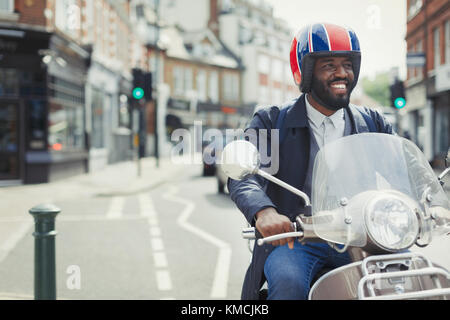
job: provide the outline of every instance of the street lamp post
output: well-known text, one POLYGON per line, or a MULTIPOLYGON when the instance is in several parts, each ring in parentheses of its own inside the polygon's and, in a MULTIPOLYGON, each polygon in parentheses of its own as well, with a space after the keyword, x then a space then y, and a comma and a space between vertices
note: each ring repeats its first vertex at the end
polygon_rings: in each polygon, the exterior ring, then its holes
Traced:
MULTIPOLYGON (((156 49, 155 62, 155 69, 154 71, 156 83, 155 87, 157 88, 159 81, 159 53, 158 45, 159 39, 159 10, 160 2, 159 0, 155 0, 156 32, 155 45, 156 49)), ((158 117, 158 99, 154 99, 155 103, 154 104, 154 129, 155 151, 155 155, 156 167, 159 168, 159 150, 158 117)), ((157 89, 156 92, 158 94, 157 89)))

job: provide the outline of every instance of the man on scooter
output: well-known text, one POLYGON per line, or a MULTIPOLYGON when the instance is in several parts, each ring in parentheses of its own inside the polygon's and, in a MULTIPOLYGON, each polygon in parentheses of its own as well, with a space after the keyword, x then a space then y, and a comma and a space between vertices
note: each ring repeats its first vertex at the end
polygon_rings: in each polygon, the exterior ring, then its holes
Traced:
MULTIPOLYGON (((275 176, 311 196, 312 171, 316 154, 324 145, 344 136, 366 132, 394 133, 392 127, 379 113, 367 108, 359 107, 349 104, 351 93, 357 83, 360 70, 361 54, 358 38, 352 30, 337 25, 317 23, 302 29, 293 40, 290 53, 290 61, 294 79, 302 93, 300 97, 282 106, 273 106, 257 111, 246 131, 256 133, 260 130, 280 129, 280 141, 267 141, 267 150, 271 150, 270 143, 279 143, 279 170, 275 176)), ((245 277, 241 299, 259 299, 262 286, 267 279, 268 289, 268 299, 307 299, 313 277, 324 267, 336 268, 352 262, 347 252, 339 253, 326 244, 318 243, 301 244, 292 238, 277 241, 261 246, 255 246, 251 263, 245 277)), ((300 198, 286 190, 258 176, 252 176, 241 181, 227 180, 231 198, 246 217, 247 221, 259 231, 263 237, 291 231, 292 222, 298 214, 303 213, 304 203, 300 198)))

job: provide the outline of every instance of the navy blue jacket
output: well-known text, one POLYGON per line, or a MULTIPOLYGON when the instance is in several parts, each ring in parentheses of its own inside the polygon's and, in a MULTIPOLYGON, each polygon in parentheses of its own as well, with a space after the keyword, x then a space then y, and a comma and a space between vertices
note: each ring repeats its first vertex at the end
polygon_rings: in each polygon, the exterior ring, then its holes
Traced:
MULTIPOLYGON (((276 177, 300 190, 303 190, 309 163, 310 139, 310 130, 306 112, 305 95, 303 94, 298 99, 291 102, 292 106, 287 113, 283 124, 287 130, 286 135, 281 144, 279 152, 279 169, 276 177)), ((265 208, 270 207, 276 208, 277 212, 288 216, 293 222, 296 216, 303 212, 304 204, 301 198, 269 181, 259 176, 255 175, 240 181, 228 179, 228 188, 232 199, 251 225, 255 225, 255 214, 265 208)), ((259 291, 265 280, 263 270, 265 261, 274 247, 268 243, 263 246, 254 246, 252 261, 247 271, 243 286, 241 298, 245 300, 254 300, 259 298, 259 291)), ((370 131, 368 126, 361 112, 366 113, 374 122, 378 132, 393 134, 393 130, 391 125, 377 112, 367 108, 352 106, 346 107, 350 120, 352 129, 350 134, 356 134, 370 131)), ((275 129, 277 120, 280 110, 276 105, 259 111, 255 114, 246 132, 250 129, 258 130, 263 129, 275 129)), ((266 149, 270 150, 270 144, 266 149)))

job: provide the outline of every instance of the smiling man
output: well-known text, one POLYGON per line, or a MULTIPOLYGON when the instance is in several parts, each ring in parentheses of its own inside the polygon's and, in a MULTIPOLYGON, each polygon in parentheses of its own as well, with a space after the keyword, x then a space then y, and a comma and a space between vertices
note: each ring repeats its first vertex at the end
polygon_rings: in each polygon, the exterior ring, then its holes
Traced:
POLYGON ((312 78, 312 84, 311 95, 308 95, 308 101, 312 104, 315 109, 327 116, 331 116, 336 111, 348 106, 351 92, 353 88, 351 86, 354 82, 353 63, 349 58, 343 57, 329 57, 325 58, 318 58, 315 64, 314 71, 312 78))
MULTIPOLYGON (((357 83, 360 69, 361 55, 358 38, 352 30, 337 25, 316 23, 301 30, 293 40, 290 55, 290 61, 295 83, 303 93, 300 97, 281 106, 269 107, 258 111, 254 116, 246 132, 257 135, 260 130, 280 129, 280 140, 273 138, 266 140, 266 150, 270 150, 270 143, 280 143, 278 159, 279 163, 278 178, 311 196, 312 173, 316 154, 324 145, 347 135, 369 132, 393 133, 392 127, 378 113, 367 108, 354 106, 349 103, 352 91, 357 83)), ((335 268, 352 262, 347 252, 339 253, 326 244, 314 243, 300 244, 291 238, 273 242, 260 247, 255 245, 251 264, 245 278, 242 293, 242 299, 261 299, 260 289, 266 279, 268 284, 268 299, 306 299, 314 276, 324 267, 335 268)), ((305 205, 300 198, 286 190, 258 176, 252 176, 240 181, 229 179, 228 184, 231 197, 248 221, 252 225, 265 237, 280 233, 291 231, 291 223, 297 215, 304 212, 305 205)), ((257 137, 249 137, 249 141, 257 141, 257 137)), ((258 147, 262 141, 258 141, 258 147)))

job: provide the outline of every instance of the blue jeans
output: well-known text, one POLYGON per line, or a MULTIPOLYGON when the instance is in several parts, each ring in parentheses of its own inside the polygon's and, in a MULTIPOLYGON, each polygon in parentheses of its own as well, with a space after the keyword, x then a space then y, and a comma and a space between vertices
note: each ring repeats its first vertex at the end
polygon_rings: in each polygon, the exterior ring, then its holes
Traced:
POLYGON ((333 249, 326 243, 308 243, 303 245, 296 241, 294 243, 294 249, 289 249, 288 245, 277 247, 273 250, 267 259, 264 266, 264 273, 266 277, 268 285, 268 300, 307 300, 312 279, 321 268, 326 267, 336 268, 348 264, 352 262, 347 252, 339 253, 333 249))

